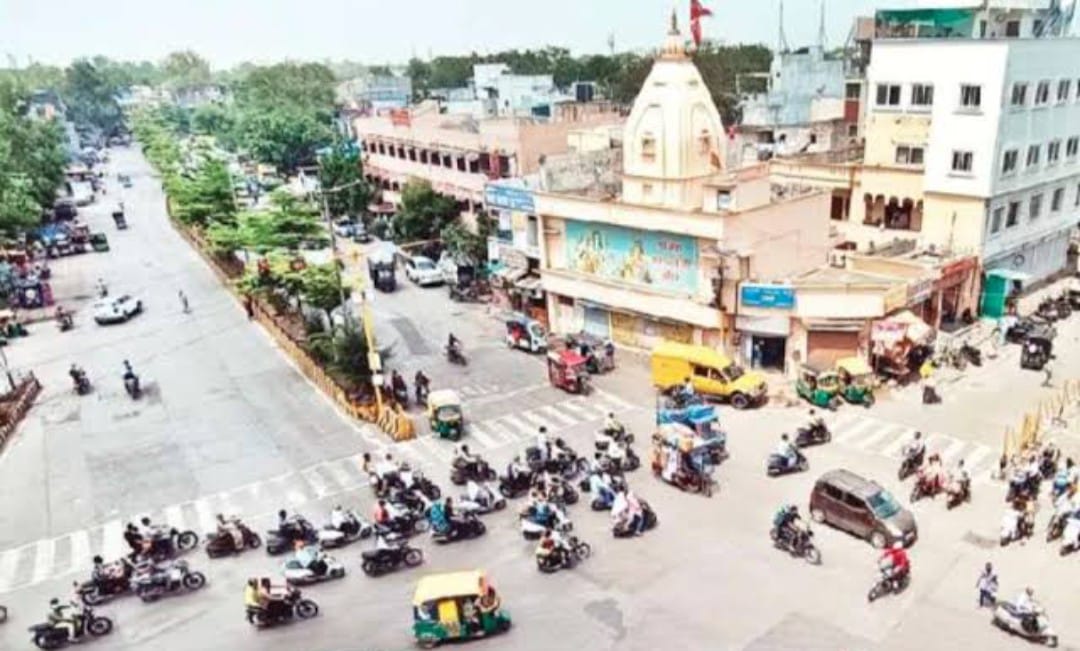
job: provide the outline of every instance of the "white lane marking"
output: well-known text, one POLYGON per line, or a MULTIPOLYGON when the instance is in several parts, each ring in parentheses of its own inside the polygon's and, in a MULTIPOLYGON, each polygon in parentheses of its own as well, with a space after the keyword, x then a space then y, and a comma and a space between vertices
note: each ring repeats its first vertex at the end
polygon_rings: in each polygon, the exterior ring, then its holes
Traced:
POLYGON ((877 421, 863 418, 857 421, 851 427, 844 430, 838 430, 839 434, 834 432, 834 440, 845 443, 860 435, 863 431, 871 428, 878 424, 877 421))
POLYGON ((351 488, 355 486, 356 482, 353 477, 343 465, 349 460, 338 460, 333 462, 328 462, 322 465, 332 476, 334 480, 339 486, 343 490, 351 488))
POLYGON ((102 526, 102 556, 106 562, 110 562, 123 556, 127 550, 126 542, 123 537, 124 529, 124 523, 119 520, 113 520, 102 526))
POLYGON ((616 395, 606 391, 600 390, 596 390, 596 395, 602 398, 615 407, 625 410, 629 410, 641 408, 645 408, 627 401, 616 395))
POLYGON ((867 451, 880 441, 898 430, 903 431, 905 428, 890 424, 882 423, 878 428, 872 431, 860 440, 854 442, 853 445, 859 449, 867 451))
POLYGON ((539 409, 542 411, 554 420, 557 421, 560 426, 569 426, 578 423, 579 421, 576 417, 570 416, 563 413, 554 405, 547 405, 539 409))
POLYGON ((55 554, 55 539, 44 539, 38 541, 35 547, 34 565, 32 574, 31 583, 35 584, 45 580, 49 577, 53 569, 54 558, 55 554))
POLYGON ((587 418, 592 415, 592 411, 587 406, 582 404, 580 399, 570 399, 559 404, 566 409, 575 413, 580 418, 587 418))
POLYGON ((0 555, 0 592, 6 591, 15 581, 15 574, 18 568, 19 560, 22 553, 25 547, 10 549, 0 555))
POLYGON ((165 508, 164 510, 165 520, 167 525, 172 528, 183 531, 185 527, 185 524, 182 507, 181 505, 173 505, 165 508))
POLYGON ((302 478, 306 481, 314 493, 317 499, 321 499, 329 493, 329 488, 323 478, 318 472, 317 468, 312 468, 304 469, 300 474, 302 478))
POLYGON ((486 427, 483 423, 472 423, 468 425, 468 435, 486 449, 492 449, 498 447, 499 443, 490 435, 485 433, 486 427))
POLYGON ((70 534, 70 559, 69 571, 78 571, 87 568, 91 565, 91 552, 89 535, 87 531, 83 530, 70 534))
POLYGON ((199 528, 196 532, 201 536, 216 531, 217 527, 215 515, 212 507, 207 499, 199 499, 194 501, 193 506, 196 513, 199 528))
MULTIPOLYGON (((418 445, 422 447, 439 461, 445 462, 450 460, 451 456, 450 451, 446 450, 434 436, 423 436, 413 439, 418 445)), ((422 459, 421 454, 417 457, 422 459)))
POLYGON ((521 412, 521 416, 532 423, 537 427, 545 427, 550 434, 555 427, 552 423, 551 423, 533 411, 521 412))
POLYGON ((904 428, 904 430, 900 435, 896 436, 892 442, 882 450, 882 455, 895 459, 902 457, 902 450, 910 441, 915 428, 904 428))
POLYGON ((501 422, 513 429, 518 431, 522 435, 526 437, 536 433, 536 428, 526 423, 521 419, 514 415, 507 415, 494 420, 493 422, 501 422))
POLYGON ((959 457, 960 452, 964 449, 967 444, 965 441, 950 438, 950 443, 939 453, 942 460, 943 464, 950 465, 959 457))
POLYGON ((992 471, 996 471, 997 461, 997 456, 994 450, 984 445, 979 444, 975 444, 971 450, 964 458, 966 467, 973 481, 980 480, 989 480, 992 471), (983 465, 984 460, 989 461, 989 465, 984 468, 983 465))

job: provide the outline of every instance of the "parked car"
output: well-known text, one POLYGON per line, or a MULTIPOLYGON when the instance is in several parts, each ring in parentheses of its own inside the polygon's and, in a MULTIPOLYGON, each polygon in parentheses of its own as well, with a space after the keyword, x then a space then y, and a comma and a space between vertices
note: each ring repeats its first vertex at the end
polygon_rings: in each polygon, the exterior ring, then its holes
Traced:
POLYGON ((368 243, 372 241, 372 237, 365 226, 362 222, 358 222, 355 226, 352 236, 353 240, 358 243, 368 243))
POLYGON ((94 320, 101 325, 125 322, 140 313, 143 308, 141 301, 128 295, 123 295, 113 299, 101 301, 93 305, 94 320))
POLYGON ((413 282, 421 286, 425 286, 442 284, 444 280, 443 274, 431 259, 422 256, 405 257, 406 276, 413 282))
POLYGON ((77 216, 78 211, 74 201, 69 198, 62 198, 55 201, 53 209, 54 215, 57 220, 68 220, 73 219, 77 216))
POLYGON ((350 219, 346 218, 342 218, 335 221, 333 225, 333 232, 337 237, 346 238, 351 238, 356 231, 357 223, 350 219))
POLYGON ((899 541, 909 547, 917 538, 917 527, 913 514, 898 503, 892 495, 878 484, 847 470, 839 469, 827 472, 819 478, 812 490, 810 498, 810 514, 815 522, 831 525, 867 540, 876 548, 881 548, 899 541))

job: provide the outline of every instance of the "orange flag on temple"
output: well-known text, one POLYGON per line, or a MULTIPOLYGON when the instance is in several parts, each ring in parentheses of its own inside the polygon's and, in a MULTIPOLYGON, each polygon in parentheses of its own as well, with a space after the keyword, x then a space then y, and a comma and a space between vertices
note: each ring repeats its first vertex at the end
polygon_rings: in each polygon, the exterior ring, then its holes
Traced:
POLYGON ((700 18, 712 15, 712 11, 701 4, 700 0, 691 0, 690 11, 690 28, 693 39, 696 46, 700 46, 702 38, 700 18))

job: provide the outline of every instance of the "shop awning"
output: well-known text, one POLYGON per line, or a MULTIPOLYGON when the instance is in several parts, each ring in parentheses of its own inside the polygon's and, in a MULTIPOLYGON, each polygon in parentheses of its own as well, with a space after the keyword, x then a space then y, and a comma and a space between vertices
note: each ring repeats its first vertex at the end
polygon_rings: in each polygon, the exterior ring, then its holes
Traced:
POLYGON ((917 344, 927 344, 933 340, 934 330, 908 309, 886 318, 878 321, 873 324, 871 335, 872 341, 891 344, 905 338, 917 344))
POLYGON ((818 331, 851 332, 858 332, 862 330, 865 324, 865 320, 838 319, 816 318, 804 318, 802 321, 803 325, 807 330, 818 331))
POLYGON ((986 275, 991 275, 1006 279, 1006 280, 1025 281, 1031 278, 1031 274, 1013 269, 998 268, 988 270, 986 275))

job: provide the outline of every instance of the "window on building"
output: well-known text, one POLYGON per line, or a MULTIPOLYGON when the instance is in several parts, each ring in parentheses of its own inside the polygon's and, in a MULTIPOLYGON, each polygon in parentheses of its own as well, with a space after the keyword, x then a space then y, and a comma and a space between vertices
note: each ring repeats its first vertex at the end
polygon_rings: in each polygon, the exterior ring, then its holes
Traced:
POLYGON ((897 164, 906 165, 922 165, 924 161, 924 148, 904 145, 899 145, 896 149, 896 155, 895 159, 897 164))
POLYGON ((900 105, 901 93, 901 86, 897 84, 877 84, 876 89, 876 106, 883 106, 894 107, 900 105))
POLYGON ((857 137, 858 133, 858 124, 849 124, 847 129, 849 137, 857 137))
POLYGON ((1080 137, 1072 136, 1066 142, 1066 158, 1072 158, 1076 157, 1080 148, 1080 137))
POLYGON ((1014 107, 1021 107, 1026 104, 1028 84, 1024 82, 1017 82, 1013 84, 1011 94, 1010 105, 1014 107))
POLYGON ((1077 189, 1076 196, 1074 202, 1074 207, 1080 207, 1080 184, 1077 185, 1077 189))
POLYGON ((1020 20, 1011 20, 1006 23, 1005 30, 1005 37, 1010 38, 1016 38, 1020 36, 1020 20))
POLYGON ((411 147, 408 151, 408 160, 415 162, 417 161, 417 152, 416 148, 411 147))
POLYGON ((1059 212, 1062 208, 1065 189, 1063 188, 1057 188, 1053 191, 1050 211, 1054 213, 1059 212))
POLYGON ((646 134, 642 137, 641 146, 641 153, 643 161, 648 162, 653 162, 656 158, 656 138, 651 134, 646 134))
POLYGON ((1071 80, 1067 79, 1063 79, 1058 81, 1057 99, 1058 103, 1064 103, 1070 98, 1071 90, 1071 80))
POLYGON ((1040 35, 1042 31, 1043 25, 1043 21, 1036 18, 1033 22, 1033 35, 1040 35))
POLYGON ((972 171, 973 161, 973 153, 969 151, 953 151, 952 158, 952 172, 969 173, 972 171))
POLYGON ((398 146, 397 149, 397 157, 401 159, 405 159, 406 157, 405 147, 403 146, 398 146))
POLYGON ((479 163, 479 157, 471 156, 468 161, 468 172, 475 174, 480 172, 479 163))
POLYGON ((1055 140, 1047 144, 1047 165, 1053 165, 1057 163, 1060 157, 1061 141, 1059 140, 1055 140))
POLYGON ((1001 171, 1002 175, 1007 175, 1016 171, 1018 159, 1018 151, 1014 149, 1004 152, 1001 171))
POLYGON ((1004 207, 998 207, 993 210, 990 229, 991 233, 995 233, 999 232, 1002 226, 1002 222, 1004 217, 1004 207))
POLYGON ((1030 168, 1038 165, 1040 156, 1040 145, 1030 145, 1027 152, 1026 166, 1030 168))
POLYGON ((466 167, 466 160, 464 156, 457 156, 456 159, 456 168, 458 171, 465 172, 467 168, 466 167))
POLYGON ((913 84, 912 88, 911 105, 914 107, 922 107, 927 108, 933 105, 933 95, 934 87, 930 84, 913 84))
POLYGON ((1034 101, 1034 106, 1041 106, 1047 104, 1049 100, 1050 90, 1050 82, 1047 80, 1043 80, 1038 83, 1034 101))
POLYGON ((961 84, 960 103, 961 108, 971 110, 978 110, 981 106, 981 85, 961 84))
POLYGON ((642 194, 645 199, 651 199, 653 194, 653 184, 649 183, 642 183, 642 194))
POLYGON ((1041 213, 1041 207, 1043 195, 1040 193, 1032 196, 1029 201, 1029 220, 1033 221, 1039 217, 1041 213))
POLYGON ((848 82, 845 87, 845 98, 849 100, 856 100, 860 99, 861 91, 861 85, 858 83, 852 83, 848 82))
POLYGON ((538 217, 533 215, 528 216, 526 235, 526 242, 528 246, 534 248, 538 246, 539 236, 539 226, 538 217))
POLYGON ((1019 214, 1020 204, 1017 200, 1012 202, 1009 202, 1007 211, 1006 224, 1006 228, 1010 228, 1017 225, 1019 220, 1019 214))

